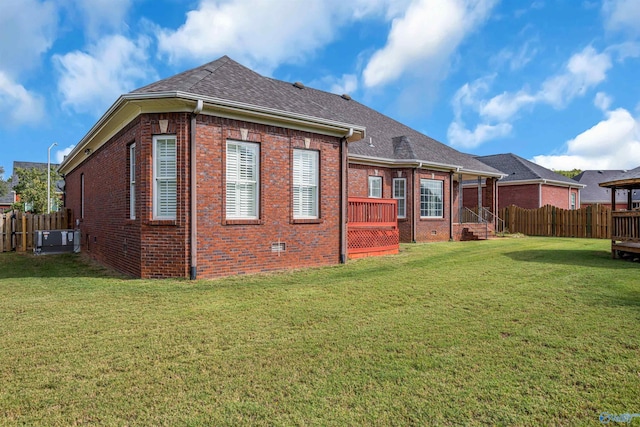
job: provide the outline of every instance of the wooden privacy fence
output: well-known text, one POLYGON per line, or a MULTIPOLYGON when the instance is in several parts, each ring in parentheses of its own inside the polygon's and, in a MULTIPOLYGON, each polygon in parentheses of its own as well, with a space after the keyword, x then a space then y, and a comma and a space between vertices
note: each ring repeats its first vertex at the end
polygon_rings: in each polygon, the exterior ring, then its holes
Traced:
POLYGON ((525 209, 512 205, 500 210, 499 215, 505 222, 505 226, 510 233, 521 233, 526 235, 539 236, 596 238, 611 239, 611 208, 597 204, 575 210, 566 210, 549 205, 536 209, 525 209))
POLYGON ((58 212, 47 214, 36 215, 19 211, 11 211, 6 213, 0 214, 0 252, 14 251, 25 252, 33 249, 34 232, 38 230, 61 230, 73 228, 73 221, 71 209, 63 209, 58 212))

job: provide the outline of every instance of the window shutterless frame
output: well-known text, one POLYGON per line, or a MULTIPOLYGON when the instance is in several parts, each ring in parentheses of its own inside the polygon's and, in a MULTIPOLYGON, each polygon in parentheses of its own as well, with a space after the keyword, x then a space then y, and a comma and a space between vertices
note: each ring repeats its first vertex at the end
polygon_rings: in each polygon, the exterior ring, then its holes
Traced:
POLYGON ((368 197, 373 198, 382 198, 382 177, 378 176, 368 176, 368 187, 369 185, 368 197))
POLYGON ((318 219, 318 204, 319 158, 319 152, 310 150, 293 149, 293 187, 292 191, 293 203, 293 219, 318 219))
POLYGON ((259 159, 261 146, 257 143, 227 140, 226 147, 226 219, 233 220, 254 220, 259 219, 260 175, 259 171, 260 163, 259 159))
POLYGON ((153 137, 153 218, 160 220, 176 220, 177 193, 177 145, 175 136, 169 136, 163 135, 153 137))
POLYGON ((444 184, 442 180, 420 179, 420 214, 421 218, 443 218, 443 209, 444 205, 443 196, 444 184))
POLYGON ((132 143, 129 147, 129 181, 130 185, 129 202, 129 219, 136 219, 136 212, 135 208, 136 200, 135 190, 136 184, 135 174, 136 170, 136 159, 135 150, 136 144, 132 143))
POLYGON ((393 198, 397 200, 397 214, 398 218, 406 218, 406 178, 393 178, 393 198))

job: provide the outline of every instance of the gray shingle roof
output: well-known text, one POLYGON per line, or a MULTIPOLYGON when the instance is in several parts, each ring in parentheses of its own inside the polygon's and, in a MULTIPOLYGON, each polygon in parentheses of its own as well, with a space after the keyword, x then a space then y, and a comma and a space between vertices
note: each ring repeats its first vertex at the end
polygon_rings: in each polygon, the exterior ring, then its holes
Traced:
POLYGON ((135 90, 130 93, 145 93, 181 91, 193 94, 239 102, 265 108, 307 115, 313 117, 345 123, 351 123, 366 127, 367 137, 363 140, 349 144, 349 154, 392 160, 414 160, 431 163, 460 166, 469 171, 483 172, 489 174, 499 174, 499 171, 467 154, 462 153, 431 138, 350 98, 306 87, 300 87, 291 83, 265 77, 224 56, 212 62, 135 90), (401 142, 394 144, 394 138, 401 142))
POLYGON ((566 177, 511 153, 501 154, 475 157, 480 161, 485 163, 490 166, 503 172, 507 176, 501 179, 500 182, 513 182, 520 181, 543 180, 560 182, 575 185, 576 181, 566 177))
POLYGON ((632 182, 632 187, 637 188, 635 185, 640 179, 640 167, 631 170, 625 171, 621 171, 618 175, 612 176, 607 180, 601 181, 602 182, 623 181, 627 181, 627 183, 632 182))
MULTIPOLYGON (((620 175, 626 171, 620 170, 586 170, 572 178, 576 181, 587 186, 581 190, 580 199, 583 203, 611 203, 611 196, 610 189, 598 186, 602 182, 607 182, 615 180, 620 175)), ((621 198, 626 196, 626 190, 617 190, 617 200, 622 200, 621 198)), ((640 193, 633 199, 640 199, 640 193)))

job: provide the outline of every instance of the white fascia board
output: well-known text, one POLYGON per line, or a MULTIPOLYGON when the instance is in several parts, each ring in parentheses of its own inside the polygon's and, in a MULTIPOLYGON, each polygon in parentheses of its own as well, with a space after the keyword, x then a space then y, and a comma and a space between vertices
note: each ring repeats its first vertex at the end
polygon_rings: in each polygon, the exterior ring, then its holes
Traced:
POLYGON ((578 183, 569 183, 561 181, 550 180, 540 179, 533 179, 529 180, 525 180, 511 181, 506 182, 502 181, 498 181, 498 186, 508 186, 523 185, 536 184, 551 185, 563 187, 580 189, 586 187, 586 185, 578 183))

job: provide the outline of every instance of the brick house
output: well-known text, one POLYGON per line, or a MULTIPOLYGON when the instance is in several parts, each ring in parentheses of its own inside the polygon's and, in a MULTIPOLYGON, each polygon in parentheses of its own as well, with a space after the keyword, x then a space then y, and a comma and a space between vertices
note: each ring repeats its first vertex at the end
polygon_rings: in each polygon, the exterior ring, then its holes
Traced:
POLYGON ((489 180, 499 178, 502 173, 419 133, 351 99, 347 94, 341 96, 262 76, 226 57, 159 81, 121 96, 72 150, 59 168, 66 181, 66 206, 72 209, 82 236, 82 253, 118 270, 137 277, 213 277, 346 262, 347 199, 351 194, 396 199, 404 212, 403 241, 455 240, 454 214, 460 207, 458 185, 464 178, 479 176, 489 180))
MULTIPOLYGON (((612 181, 620 175, 626 172, 625 170, 586 170, 572 178, 577 182, 585 186, 580 193, 580 206, 583 207, 596 204, 611 207, 611 188, 598 186, 600 183, 612 181)), ((616 205, 615 210, 623 210, 627 208, 627 203, 626 199, 628 190, 624 189, 616 189, 616 200, 620 201, 616 205)), ((640 191, 632 190, 632 197, 634 206, 640 206, 640 191)))
MULTIPOLYGON (((581 190, 585 185, 550 170, 511 153, 475 157, 480 161, 503 172, 505 176, 496 183, 497 187, 498 200, 497 204, 499 209, 512 205, 527 209, 536 209, 546 205, 550 205, 565 209, 576 209, 580 207, 581 190)), ((464 206, 469 208, 477 205, 478 183, 466 183, 463 185, 464 191, 464 206)), ((482 182, 482 187, 486 188, 486 183, 482 182)))

